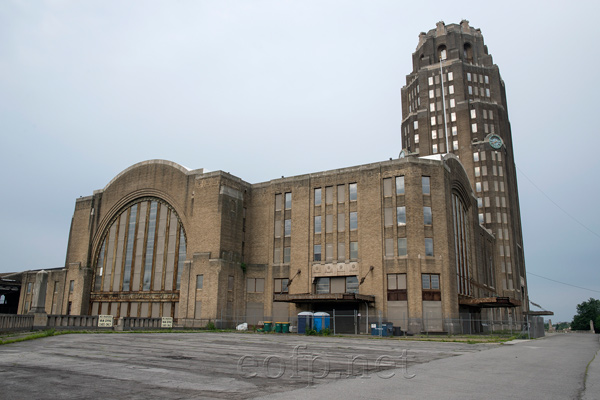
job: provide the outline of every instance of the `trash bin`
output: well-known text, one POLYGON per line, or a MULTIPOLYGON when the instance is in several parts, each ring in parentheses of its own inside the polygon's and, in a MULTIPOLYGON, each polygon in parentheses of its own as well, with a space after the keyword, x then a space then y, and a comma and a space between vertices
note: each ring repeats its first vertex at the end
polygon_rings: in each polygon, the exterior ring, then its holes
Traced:
POLYGON ((290 327, 290 323, 288 322, 283 322, 282 324, 281 322, 282 332, 283 333, 288 333, 290 332, 289 327, 290 327))
POLYGON ((328 313, 324 312, 318 312, 314 314, 314 328, 317 332, 321 332, 324 329, 329 329, 330 325, 330 316, 328 313))
POLYGON ((272 329, 272 321, 264 321, 264 331, 266 332, 270 332, 272 329))
POLYGON ((313 315, 314 315, 312 312, 306 311, 298 314, 298 328, 297 332, 300 334, 305 334, 307 329, 308 330, 312 329, 313 315))
POLYGON ((382 328, 376 324, 371 324, 371 335, 374 336, 382 336, 382 328))
POLYGON ((282 333, 282 323, 280 322, 276 322, 275 325, 275 332, 278 333, 282 333))
POLYGON ((389 322, 383 324, 383 329, 384 333, 383 336, 387 336, 391 337, 394 336, 393 327, 393 323, 389 322))
POLYGON ((402 331, 400 326, 394 326, 393 329, 393 335, 396 336, 402 336, 402 331))

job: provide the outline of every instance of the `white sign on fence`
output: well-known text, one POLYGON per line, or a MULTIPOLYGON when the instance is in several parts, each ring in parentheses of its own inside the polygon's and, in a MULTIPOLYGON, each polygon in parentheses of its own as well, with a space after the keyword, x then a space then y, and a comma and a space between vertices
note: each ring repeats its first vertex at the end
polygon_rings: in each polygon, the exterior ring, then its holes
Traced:
POLYGON ((113 316, 111 315, 99 315, 98 322, 98 327, 113 327, 113 316))
POLYGON ((172 328, 173 324, 173 318, 171 317, 162 317, 161 326, 163 328, 172 328))

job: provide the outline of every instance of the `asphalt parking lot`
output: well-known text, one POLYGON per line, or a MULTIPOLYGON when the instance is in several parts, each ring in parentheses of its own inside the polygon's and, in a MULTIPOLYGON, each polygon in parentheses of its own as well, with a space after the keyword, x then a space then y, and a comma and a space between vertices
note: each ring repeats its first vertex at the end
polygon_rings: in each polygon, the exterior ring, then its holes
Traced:
POLYGON ((0 373, 2 377, 2 388, 0 394, 1 399, 80 399, 84 398, 123 399, 197 399, 214 398, 245 399, 286 392, 343 380, 388 380, 394 376, 410 377, 414 366, 435 360, 497 348, 496 344, 479 344, 401 341, 390 339, 315 337, 292 335, 202 332, 190 333, 69 334, 0 346, 0 373))

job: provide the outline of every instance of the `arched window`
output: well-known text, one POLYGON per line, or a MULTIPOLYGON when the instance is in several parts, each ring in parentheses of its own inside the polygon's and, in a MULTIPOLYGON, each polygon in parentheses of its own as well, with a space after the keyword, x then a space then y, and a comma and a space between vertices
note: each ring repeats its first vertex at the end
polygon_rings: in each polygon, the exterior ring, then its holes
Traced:
POLYGON ((457 193, 452 193, 453 218, 455 251, 457 274, 457 282, 458 294, 467 295, 471 295, 470 272, 470 227, 467 208, 461 198, 457 193))
POLYGON ((465 43, 464 45, 463 56, 464 60, 469 63, 473 63, 473 51, 471 46, 470 43, 465 43))
POLYGON ((438 48, 437 54, 438 56, 438 61, 441 60, 446 60, 447 56, 447 50, 445 45, 440 45, 438 48))
MULTIPOLYGON (((181 274, 186 255, 186 237, 180 218, 171 206, 158 198, 147 197, 138 199, 126 206, 111 220, 102 237, 100 248, 96 255, 94 264, 95 278, 92 295, 101 297, 108 292, 113 294, 137 292, 140 298, 152 302, 150 294, 160 292, 165 293, 179 291, 181 274)), ((123 306, 120 316, 130 316, 127 307, 123 306)), ((102 312, 95 303, 92 308, 93 314, 102 312)), ((167 311, 161 315, 169 316, 167 311)), ((165 305, 164 311, 170 307, 165 305)), ((136 311, 132 316, 138 316, 136 311)), ((148 316, 141 312, 141 316, 148 316)))

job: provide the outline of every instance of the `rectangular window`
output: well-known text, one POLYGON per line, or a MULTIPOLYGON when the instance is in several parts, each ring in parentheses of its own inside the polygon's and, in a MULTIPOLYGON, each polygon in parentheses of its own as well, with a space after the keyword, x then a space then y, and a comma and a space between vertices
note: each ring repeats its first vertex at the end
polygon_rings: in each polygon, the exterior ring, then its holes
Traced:
POLYGON ((287 278, 278 278, 274 279, 274 293, 288 293, 289 291, 289 286, 288 288, 289 283, 289 279, 287 278))
POLYGON ((474 152, 473 155, 473 161, 475 162, 479 162, 479 154, 478 152, 474 152))
POLYGON ((455 99, 450 99, 449 102, 449 106, 450 108, 454 108, 455 106, 455 99))
POLYGON ((282 225, 281 220, 277 220, 275 221, 274 230, 274 237, 276 238, 280 238, 281 236, 281 229, 282 225))
POLYGON ((489 84, 489 77, 490 76, 486 75, 485 74, 484 79, 485 84, 489 84))
POLYGON ((321 261, 321 245, 314 245, 314 251, 313 260, 316 261, 321 261))
POLYGON ((477 133, 477 125, 478 124, 474 123, 471 125, 472 131, 473 133, 477 133))
POLYGON ((321 205, 321 188, 317 188, 315 189, 314 190, 314 200, 315 206, 317 206, 321 205))
POLYGON ((486 97, 490 97, 490 90, 491 89, 487 88, 485 90, 486 97))
POLYGON ((74 280, 70 280, 69 288, 69 292, 72 293, 73 293, 74 289, 74 280))
POLYGON ((392 196, 392 179, 390 178, 387 178, 383 179, 383 187, 384 197, 388 197, 392 196))
POLYGON ((422 289, 425 290, 440 290, 440 287, 439 274, 422 274, 422 289))
POLYGON ((326 204, 333 204, 333 186, 328 186, 330 187, 326 187, 325 191, 326 195, 326 201, 325 199, 326 204))
POLYGON ((316 288, 316 294, 326 294, 330 292, 330 278, 316 278, 315 284, 316 288))
POLYGON ((448 72, 447 77, 448 77, 448 81, 452 81, 453 79, 453 72, 448 72))
POLYGON ((471 95, 473 94, 473 90, 472 86, 468 86, 468 94, 471 95))
POLYGON ((434 255, 433 242, 433 238, 425 238, 425 255, 428 256, 432 256, 434 255))
POLYGON ((345 185, 338 185, 337 188, 337 202, 340 203, 344 203, 345 201, 345 185))
POLYGON ((349 276, 347 277, 346 278, 346 285, 345 292, 348 293, 359 293, 359 282, 357 277, 355 276, 349 276))
POLYGON ((458 140, 454 140, 453 143, 453 150, 457 150, 459 149, 459 145, 458 140))
POLYGON ((356 230, 358 226, 357 225, 357 212, 350 212, 350 230, 356 230))
POLYGON ((482 224, 484 223, 484 215, 483 213, 479 213, 478 215, 479 219, 479 223, 482 224))
POLYGON ((431 133, 431 138, 433 139, 437 139, 437 132, 436 130, 432 130, 431 133))
POLYGON ((405 193, 404 180, 404 176, 398 176, 400 177, 396 177, 396 195, 401 195, 405 193))
POLYGON ((356 183, 353 183, 349 184, 349 200, 352 201, 356 201, 357 199, 357 185, 356 183))
POLYGON ((430 104, 430 112, 435 112, 435 103, 433 102, 431 103, 430 104))
POLYGON ((283 261, 285 264, 290 263, 291 259, 291 248, 289 247, 284 247, 284 254, 283 261))
POLYGON ((417 144, 419 143, 419 134, 415 134, 414 137, 414 143, 417 144))
POLYGON ((282 194, 276 194, 275 197, 275 209, 276 211, 280 211, 282 208, 282 194))
POLYGON ((467 81, 471 81, 471 73, 469 72, 467 72, 467 81))
POLYGON ((430 90, 429 91, 429 98, 431 99, 435 97, 435 93, 433 89, 432 89, 430 90))
POLYGON ((338 232, 342 232, 345 231, 345 214, 338 214, 337 220, 338 232))
POLYGON ((437 144, 433 144, 432 147, 432 153, 436 154, 437 152, 438 154, 438 148, 437 144))
POLYGON ((386 238, 385 241, 385 257, 394 257, 394 239, 390 238, 386 238))
POLYGON ((451 84, 448 88, 448 93, 450 94, 454 94, 454 86, 452 85, 451 84))
POLYGON ((423 206, 424 218, 424 224, 427 225, 432 225, 432 214, 431 207, 425 206, 424 208, 423 206))
POLYGON ((332 233, 333 231, 333 215, 326 215, 326 224, 325 222, 326 228, 326 233, 332 233))
POLYGON ((481 192, 482 190, 481 186, 481 182, 476 182, 476 192, 481 192))
POLYGON ((452 136, 456 136, 457 134, 457 128, 456 126, 452 126, 451 130, 452 132, 452 136))
POLYGON ((355 260, 358 259, 358 242, 350 242, 350 258, 351 260, 355 260))
POLYGON ((430 194, 430 177, 428 176, 422 176, 422 193, 427 195, 430 194))
POLYGON ((197 275, 196 278, 196 289, 199 290, 203 289, 203 275, 197 275))
POLYGON ((284 221, 284 233, 285 237, 287 237, 291 236, 291 219, 287 219, 285 220, 284 221))
POLYGON ((474 169, 475 177, 479 177, 480 175, 480 167, 475 167, 474 169))
POLYGON ((430 123, 432 126, 436 125, 436 117, 434 116, 433 115, 430 119, 430 123))
POLYGON ((248 278, 247 281, 247 292, 250 293, 263 293, 264 291, 264 279, 262 278, 248 278))
POLYGON ((333 259, 333 244, 329 243, 326 244, 325 253, 325 257, 326 261, 332 261, 333 259))
POLYGON ((27 292, 28 294, 31 293, 32 289, 32 282, 29 282, 27 286, 27 292))
POLYGON ((287 192, 286 194, 285 192, 285 209, 291 209, 292 205, 292 194, 291 192, 287 192))
POLYGON ((476 111, 475 109, 471 109, 470 112, 470 117, 471 119, 475 119, 476 117, 476 111))
POLYGON ((228 290, 231 291, 234 289, 234 276, 228 276, 228 290))
POLYGON ((342 243, 338 243, 338 259, 339 261, 343 261, 346 259, 345 250, 345 243, 341 242, 342 243))
POLYGON ((406 207, 404 206, 399 206, 401 207, 397 207, 397 225, 402 226, 406 225, 406 207))
POLYGON ((428 83, 430 86, 434 84, 434 82, 433 77, 429 77, 428 79, 428 83))
POLYGON ((481 197, 478 197, 477 200, 478 207, 481 208, 483 207, 483 201, 481 197))
POLYGON ((455 122, 456 120, 456 114, 457 113, 453 112, 450 114, 450 118, 451 122, 455 122))
POLYGON ((276 264, 282 263, 281 262, 281 248, 277 247, 274 248, 273 262, 276 264))
POLYGON ((314 228, 315 234, 320 234, 321 232, 321 216, 315 216, 314 219, 314 228))
POLYGON ((384 226, 386 227, 393 226, 393 208, 389 207, 385 207, 387 208, 384 208, 384 226))
POLYGON ((398 238, 398 256, 406 256, 407 254, 407 239, 405 238, 398 238))
POLYGON ((417 130, 418 128, 418 122, 416 119, 413 123, 414 130, 417 130))

